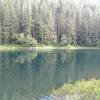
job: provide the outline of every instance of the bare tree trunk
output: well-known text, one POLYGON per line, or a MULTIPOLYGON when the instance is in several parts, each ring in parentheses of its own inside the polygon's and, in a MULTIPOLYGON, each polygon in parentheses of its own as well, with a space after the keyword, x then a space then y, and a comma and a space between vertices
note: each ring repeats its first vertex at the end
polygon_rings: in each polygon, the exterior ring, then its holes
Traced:
POLYGON ((35 34, 35 28, 34 30, 35 24, 33 19, 32 21, 32 25, 31 34, 33 38, 35 34))
POLYGON ((2 34, 4 32, 3 23, 3 18, 1 21, 1 28, 2 34))

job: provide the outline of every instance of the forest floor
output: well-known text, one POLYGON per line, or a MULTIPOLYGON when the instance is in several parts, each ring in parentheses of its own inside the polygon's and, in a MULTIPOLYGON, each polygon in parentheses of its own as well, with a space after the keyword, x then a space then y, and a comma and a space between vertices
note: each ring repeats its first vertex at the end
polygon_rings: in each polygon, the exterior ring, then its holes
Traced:
POLYGON ((70 50, 79 49, 100 49, 100 48, 96 47, 88 47, 74 46, 70 46, 72 45, 66 46, 57 46, 47 45, 49 46, 45 45, 38 45, 34 47, 33 46, 29 46, 15 45, 0 45, 0 51, 6 51, 15 50, 24 49, 35 50, 33 49, 38 50, 55 50, 56 49, 61 50, 72 49, 70 50))

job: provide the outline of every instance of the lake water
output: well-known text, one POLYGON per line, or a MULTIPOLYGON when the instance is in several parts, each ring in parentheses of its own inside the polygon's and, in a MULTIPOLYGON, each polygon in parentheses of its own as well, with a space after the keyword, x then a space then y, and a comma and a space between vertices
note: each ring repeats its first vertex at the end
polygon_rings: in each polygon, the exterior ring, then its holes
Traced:
POLYGON ((70 82, 74 82, 78 80, 84 79, 89 80, 87 79, 93 78, 100 79, 100 50, 56 50, 52 51, 45 52, 29 51, 22 51, 4 52, 0 52, 0 100, 43 100, 38 98, 42 96, 47 96, 52 88, 57 88, 61 86, 65 83, 70 82))

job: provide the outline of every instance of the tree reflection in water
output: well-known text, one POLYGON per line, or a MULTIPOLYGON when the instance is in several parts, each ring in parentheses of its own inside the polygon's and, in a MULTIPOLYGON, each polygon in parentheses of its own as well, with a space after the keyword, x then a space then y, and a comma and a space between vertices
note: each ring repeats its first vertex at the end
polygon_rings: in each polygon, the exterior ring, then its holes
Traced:
POLYGON ((100 76, 100 60, 99 62, 100 56, 100 51, 98 50, 97 49, 94 53, 94 50, 62 50, 64 51, 58 50, 53 50, 55 51, 43 52, 38 52, 34 51, 34 52, 29 51, 25 51, 7 52, 0 52, 0 100, 33 100, 33 98, 38 99, 38 97, 48 96, 50 91, 52 88, 56 88, 61 86, 65 83, 70 82, 74 82, 77 80, 83 79, 88 79, 93 77, 95 78, 99 78, 100 76))

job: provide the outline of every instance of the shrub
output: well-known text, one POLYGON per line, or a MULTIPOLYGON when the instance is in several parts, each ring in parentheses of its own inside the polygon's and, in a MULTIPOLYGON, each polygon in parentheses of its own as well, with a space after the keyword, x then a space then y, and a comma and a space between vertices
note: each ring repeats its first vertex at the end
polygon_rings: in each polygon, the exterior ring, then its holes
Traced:
MULTIPOLYGON (((66 95, 70 95, 74 97, 76 94, 78 98, 79 97, 81 99, 75 99, 75 98, 72 100, 100 100, 100 80, 98 80, 92 79, 94 80, 84 81, 86 80, 78 81, 74 84, 69 84, 71 83, 66 84, 60 88, 59 88, 55 90, 53 88, 52 93, 55 97, 60 96, 62 97, 63 96, 66 94, 66 95)), ((66 100, 65 98, 64 100, 66 100)))
POLYGON ((24 36, 24 34, 20 34, 19 36, 14 36, 15 40, 15 44, 20 44, 26 46, 36 46, 37 45, 37 41, 32 37, 30 35, 24 36))
POLYGON ((8 33, 4 32, 5 33, 0 33, 0 44, 10 43, 9 42, 9 37, 8 33))
POLYGON ((25 36, 24 33, 18 34, 19 33, 10 35, 6 33, 2 33, 4 34, 0 34, 0 43, 3 44, 19 44, 25 46, 36 46, 37 44, 37 42, 32 36, 28 35, 25 36))

